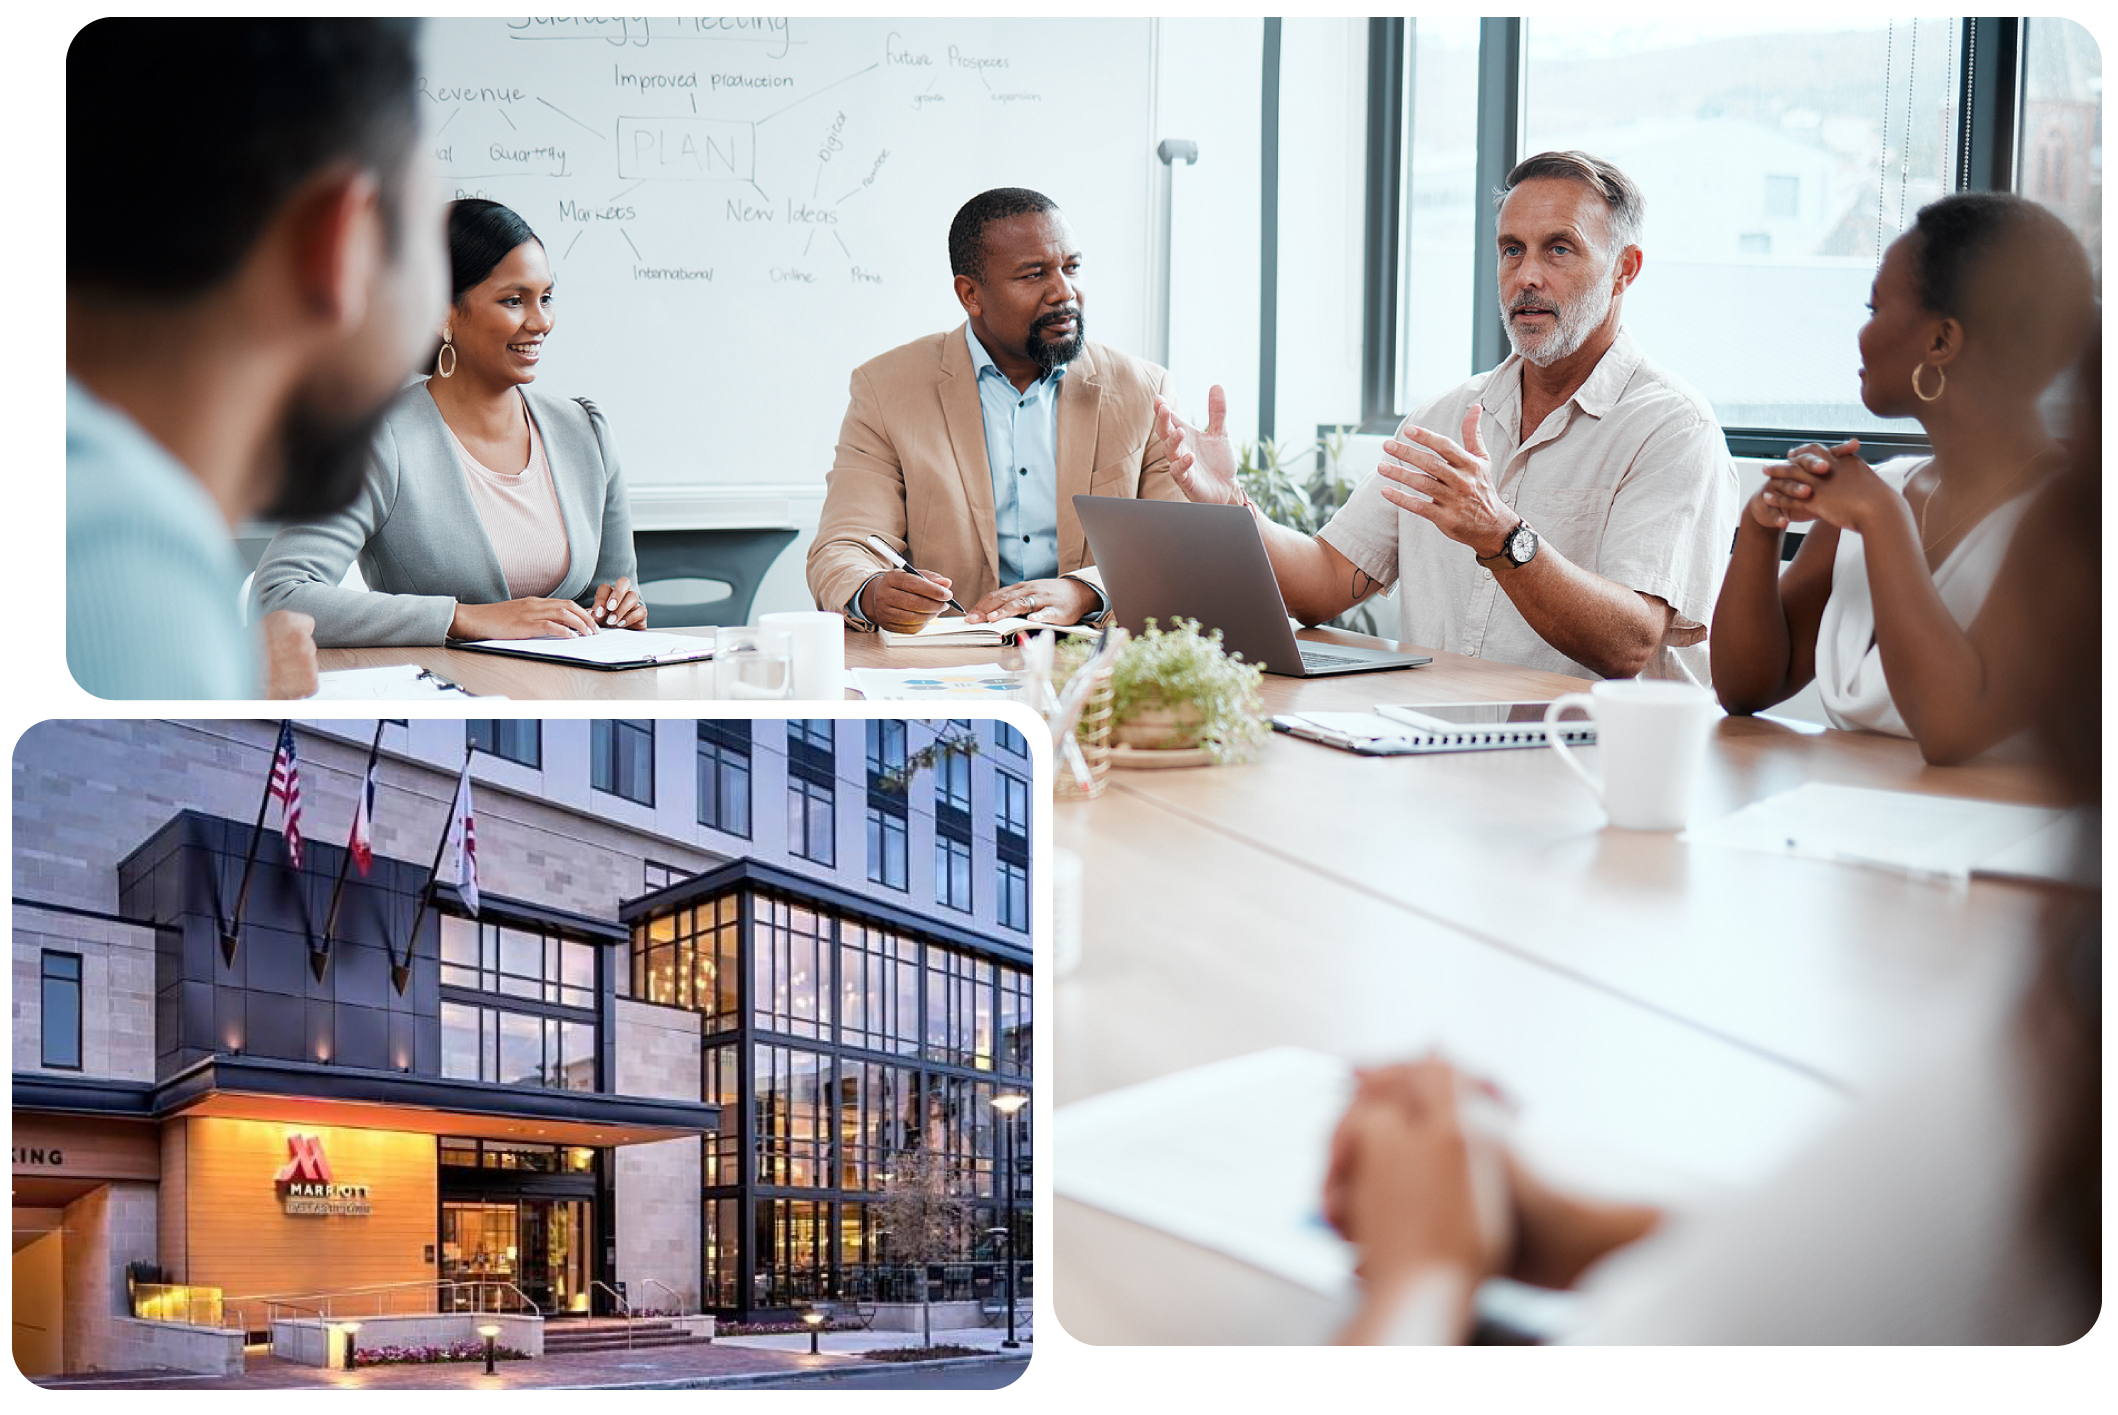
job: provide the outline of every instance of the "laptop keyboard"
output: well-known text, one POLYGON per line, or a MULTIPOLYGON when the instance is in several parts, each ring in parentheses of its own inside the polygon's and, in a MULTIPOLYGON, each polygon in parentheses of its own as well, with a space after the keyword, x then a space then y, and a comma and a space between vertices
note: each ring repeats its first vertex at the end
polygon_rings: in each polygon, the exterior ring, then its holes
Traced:
POLYGON ((1358 664, 1366 661, 1359 658, 1334 655, 1305 650, 1300 652, 1301 659, 1306 667, 1319 668, 1358 664))

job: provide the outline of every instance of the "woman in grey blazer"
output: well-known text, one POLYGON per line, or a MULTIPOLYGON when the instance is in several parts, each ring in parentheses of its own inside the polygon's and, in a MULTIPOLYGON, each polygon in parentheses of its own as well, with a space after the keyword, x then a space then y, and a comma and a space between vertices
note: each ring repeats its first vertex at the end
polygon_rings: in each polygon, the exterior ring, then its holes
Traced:
POLYGON ((551 272, 542 243, 516 213, 491 201, 459 200, 448 213, 453 296, 433 376, 400 392, 375 435, 367 479, 352 507, 324 520, 285 527, 275 536, 258 568, 254 589, 261 611, 288 609, 312 615, 319 646, 439 644, 448 639, 556 637, 645 625, 646 609, 631 583, 635 563, 625 486, 606 421, 590 400, 555 397, 531 390, 543 343, 554 325, 551 272), (356 558, 369 590, 344 589, 339 582, 356 558))

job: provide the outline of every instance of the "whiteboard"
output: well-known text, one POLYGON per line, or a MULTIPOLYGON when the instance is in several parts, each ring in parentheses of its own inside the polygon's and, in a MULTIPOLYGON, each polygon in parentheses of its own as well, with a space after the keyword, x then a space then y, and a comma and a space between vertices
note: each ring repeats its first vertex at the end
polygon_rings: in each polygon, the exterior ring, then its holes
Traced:
POLYGON ((991 186, 1032 186, 1061 205, 1084 248, 1084 319, 1094 339, 1140 354, 1146 328, 1153 39, 1149 20, 831 20, 796 18, 430 20, 425 27, 419 87, 425 134, 450 196, 486 196, 516 209, 544 241, 554 266, 557 321, 538 371, 541 391, 592 398, 608 415, 636 503, 688 498, 794 509, 756 518, 812 529, 856 365, 908 340, 962 323, 946 258, 947 226, 964 200, 991 186))

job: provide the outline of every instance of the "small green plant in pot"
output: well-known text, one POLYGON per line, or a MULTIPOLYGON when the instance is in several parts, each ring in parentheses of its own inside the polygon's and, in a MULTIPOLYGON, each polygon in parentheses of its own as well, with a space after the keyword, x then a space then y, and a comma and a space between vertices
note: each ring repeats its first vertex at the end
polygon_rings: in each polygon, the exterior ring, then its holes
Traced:
POLYGON ((1205 749, 1213 761, 1225 764, 1242 758, 1271 731, 1257 690, 1263 671, 1224 651, 1219 629, 1203 634, 1196 620, 1176 620, 1166 632, 1149 619, 1143 632, 1127 643, 1117 657, 1113 678, 1114 732, 1120 744, 1138 750, 1205 749))

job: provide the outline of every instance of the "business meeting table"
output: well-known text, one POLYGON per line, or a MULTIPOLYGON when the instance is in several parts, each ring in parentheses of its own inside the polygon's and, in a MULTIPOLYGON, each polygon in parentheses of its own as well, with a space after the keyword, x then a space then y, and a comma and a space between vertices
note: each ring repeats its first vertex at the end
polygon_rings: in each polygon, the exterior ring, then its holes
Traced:
MULTIPOLYGON (((319 648, 315 658, 321 671, 413 663, 478 695, 498 695, 513 703, 516 718, 709 718, 714 715, 714 666, 712 660, 607 672, 456 648, 393 646, 386 648, 319 648)), ((969 663, 999 663, 999 648, 886 648, 876 634, 846 630, 844 663, 849 667, 955 667, 969 663)), ((866 701, 852 688, 845 688, 845 717, 866 716, 866 701)), ((662 629, 667 632, 710 641, 715 629, 662 629)))
MULTIPOLYGON (((1608 829, 1600 806, 1548 748, 1371 758, 1276 734, 1247 766, 1114 772, 1103 796, 1055 807, 1055 843, 1082 857, 1082 961, 1055 987, 1056 1104, 1284 1043, 1363 1062, 1417 1054, 1431 1047, 1503 1084, 1543 1133, 1729 1188, 1762 1179, 1918 1045, 1924 1026, 1969 990, 1996 986, 2035 925, 2044 890, 2003 882, 1942 883, 1871 868, 1681 843, 1675 834, 1608 829)), ((1270 1343, 1326 1340, 1343 1312, 1339 1305, 1226 1257, 1061 1196, 1055 1207, 1054 1300, 1062 1325, 1094 1343, 1270 1343)), ((1773 719, 1728 717, 1716 723, 1694 792, 1694 824, 1811 781, 2043 806, 2059 804, 2050 785, 2019 763, 1928 768, 1910 741, 1773 719)), ((1262 693, 1271 712, 1359 711, 1384 703, 1544 700, 1587 686, 1574 679, 1438 652, 1429 667, 1308 680, 1267 676, 1262 693)), ((1252 1146, 1274 1144, 1273 1116, 1259 1115, 1252 1146)), ((1305 639, 1371 642, 1312 630, 1305 639)))

